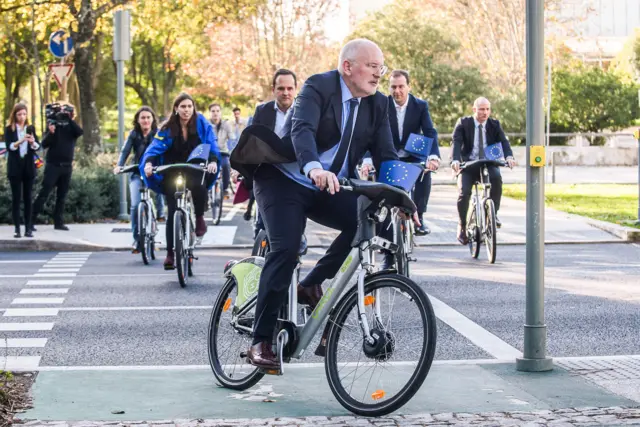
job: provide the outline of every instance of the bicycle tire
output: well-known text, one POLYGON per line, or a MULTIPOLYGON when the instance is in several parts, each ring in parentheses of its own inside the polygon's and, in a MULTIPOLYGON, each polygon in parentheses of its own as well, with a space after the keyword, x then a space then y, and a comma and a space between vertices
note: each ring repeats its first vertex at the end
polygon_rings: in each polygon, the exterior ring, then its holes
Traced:
MULTIPOLYGON (((210 366, 215 377, 223 387, 238 390, 245 390, 255 385, 265 375, 259 369, 245 362, 238 352, 238 357, 242 363, 252 371, 243 378, 239 379, 233 378, 225 372, 224 367, 220 360, 220 356, 218 350, 217 338, 218 334, 226 324, 220 320, 224 312, 225 314, 234 303, 230 300, 237 295, 237 283, 234 277, 230 277, 223 286, 217 297, 213 307, 210 319, 208 331, 208 354, 210 366)), ((235 332, 232 336, 243 336, 246 338, 247 348, 251 345, 252 338, 250 333, 232 327, 235 332)), ((229 347, 245 349, 241 343, 237 346, 230 345, 229 347)), ((247 325, 253 327, 253 322, 247 325)))
POLYGON ((260 230, 255 239, 254 244, 252 250, 251 256, 257 256, 266 257, 266 254, 270 251, 270 247, 266 230, 260 230))
POLYGON ((398 274, 409 277, 410 271, 409 263, 404 233, 404 227, 407 225, 401 220, 396 222, 394 226, 396 229, 394 234, 398 237, 397 240, 398 249, 395 255, 396 266, 398 274))
POLYGON ((184 216, 183 211, 177 210, 174 215, 174 249, 175 263, 179 281, 181 287, 185 287, 187 283, 188 258, 185 249, 184 234, 184 216))
MULTIPOLYGON (((329 329, 327 337, 327 354, 325 360, 325 370, 330 388, 335 397, 344 408, 357 415, 370 417, 383 416, 397 410, 409 401, 419 389, 428 375, 435 354, 437 334, 435 313, 427 295, 415 282, 404 276, 394 273, 387 273, 370 276, 365 279, 365 295, 379 289, 390 285, 404 293, 408 300, 415 301, 419 311, 421 319, 412 322, 422 321, 425 333, 422 338, 423 345, 415 369, 408 381, 394 397, 378 403, 368 404, 356 401, 345 388, 341 382, 339 368, 336 356, 339 346, 338 341, 346 318, 352 309, 357 310, 357 287, 353 287, 345 296, 340 299, 328 321, 329 329)), ((360 330, 355 323, 356 334, 360 330)), ((393 352, 397 350, 394 345, 393 352)))
POLYGON ((495 264, 497 253, 497 233, 495 207, 492 199, 487 199, 485 202, 485 219, 486 223, 485 234, 485 241, 487 252, 487 256, 488 260, 491 264, 495 264))
POLYGON ((477 259, 479 255, 481 242, 480 241, 481 235, 479 227, 477 223, 476 209, 475 202, 471 204, 469 217, 467 221, 467 233, 469 250, 471 255, 474 259, 477 259))
POLYGON ((214 185, 211 192, 211 196, 212 200, 211 201, 212 219, 213 225, 219 225, 221 220, 223 200, 221 187, 219 179, 214 185))
POLYGON ((150 261, 148 250, 148 245, 149 245, 147 233, 147 224, 148 220, 147 207, 146 202, 143 201, 139 203, 137 212, 138 218, 138 244, 141 250, 140 250, 143 262, 145 265, 149 265, 150 261))

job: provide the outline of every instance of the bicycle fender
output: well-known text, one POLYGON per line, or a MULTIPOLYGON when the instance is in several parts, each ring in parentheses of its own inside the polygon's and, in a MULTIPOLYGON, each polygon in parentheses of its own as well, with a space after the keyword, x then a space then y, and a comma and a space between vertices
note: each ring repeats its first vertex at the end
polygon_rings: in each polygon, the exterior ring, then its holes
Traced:
POLYGON ((235 302, 236 307, 241 307, 245 302, 250 300, 256 296, 258 291, 261 273, 264 266, 264 258, 255 256, 251 256, 243 259, 234 264, 225 274, 227 276, 233 276, 238 285, 238 295, 235 302))

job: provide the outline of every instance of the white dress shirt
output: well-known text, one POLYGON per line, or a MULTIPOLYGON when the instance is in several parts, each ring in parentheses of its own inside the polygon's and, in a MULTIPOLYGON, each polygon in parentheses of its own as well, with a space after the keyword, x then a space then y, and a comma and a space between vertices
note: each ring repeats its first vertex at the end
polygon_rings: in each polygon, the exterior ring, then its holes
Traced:
POLYGON ((408 102, 408 97, 407 100, 403 106, 399 106, 394 99, 394 104, 396 109, 397 119, 398 124, 399 140, 403 140, 403 128, 408 102))
MULTIPOLYGON (((19 150, 20 156, 22 158, 27 154, 29 143, 25 140, 15 149, 13 143, 9 144, 9 149, 13 151, 19 150)), ((18 141, 22 139, 26 136, 26 131, 27 127, 25 126, 21 127, 16 124, 16 129, 18 141)), ((32 147, 35 151, 40 146, 34 142, 32 147)))
POLYGON ((277 102, 274 102, 274 108, 276 112, 276 120, 274 128, 274 132, 280 137, 284 136, 283 135, 283 131, 286 120, 288 115, 291 111, 292 107, 283 112, 278 106, 277 102))

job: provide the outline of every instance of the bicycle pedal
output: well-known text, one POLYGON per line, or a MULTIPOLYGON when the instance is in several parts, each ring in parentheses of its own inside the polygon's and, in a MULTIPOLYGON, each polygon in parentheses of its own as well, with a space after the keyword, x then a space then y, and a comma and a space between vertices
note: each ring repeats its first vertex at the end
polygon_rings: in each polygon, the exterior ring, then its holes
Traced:
POLYGON ((270 369, 260 368, 259 371, 267 375, 276 375, 278 376, 283 375, 283 371, 280 369, 281 370, 275 369, 270 369))
POLYGON ((408 261, 411 262, 417 262, 417 258, 409 258, 408 261))
POLYGON ((247 358, 248 354, 248 352, 244 351, 246 352, 241 352, 240 354, 240 358, 247 358))
POLYGON ((199 258, 195 256, 192 256, 191 259, 194 260, 198 260, 199 258))

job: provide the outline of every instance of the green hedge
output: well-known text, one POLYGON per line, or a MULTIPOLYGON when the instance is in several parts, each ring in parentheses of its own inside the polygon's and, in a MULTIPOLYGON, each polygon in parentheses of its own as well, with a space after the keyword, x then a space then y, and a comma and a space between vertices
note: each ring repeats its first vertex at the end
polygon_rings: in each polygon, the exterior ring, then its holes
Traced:
MULTIPOLYGON (((105 166, 95 164, 87 167, 74 167, 70 187, 65 206, 64 220, 68 223, 84 223, 116 218, 119 212, 119 203, 118 180, 105 166)), ((6 163, 5 159, 0 159, 0 224, 12 224, 11 211, 11 192, 6 170, 6 163)), ((39 222, 52 223, 52 214, 55 202, 55 188, 49 197, 43 212, 39 215, 39 222)), ((38 172, 33 194, 34 200, 40 189, 45 168, 41 168, 38 172)))

